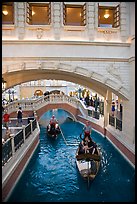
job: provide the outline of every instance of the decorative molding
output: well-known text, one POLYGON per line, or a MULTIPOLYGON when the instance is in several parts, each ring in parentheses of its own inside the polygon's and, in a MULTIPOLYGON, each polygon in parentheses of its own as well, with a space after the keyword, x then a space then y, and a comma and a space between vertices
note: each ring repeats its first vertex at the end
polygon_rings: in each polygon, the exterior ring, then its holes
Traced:
POLYGON ((41 39, 43 35, 43 29, 40 27, 38 28, 37 28, 36 32, 37 30, 36 34, 38 39, 41 39))
POLYGON ((85 68, 77 66, 76 65, 75 72, 76 73, 81 74, 87 76, 89 76, 89 70, 85 68))
POLYGON ((102 83, 104 76, 102 74, 95 72, 92 74, 92 78, 94 78, 96 80, 101 82, 102 83))
POLYGON ((40 69, 41 69, 43 64, 40 60, 37 64, 37 68, 40 69))
POLYGON ((122 81, 119 70, 120 70, 119 67, 115 67, 114 64, 112 64, 106 68, 107 72, 109 73, 120 81, 122 82, 122 81))
POLYGON ((101 33, 108 34, 116 33, 121 29, 117 28, 104 28, 98 27, 97 30, 99 32, 103 32, 101 33))
POLYGON ((23 62, 20 67, 21 67, 22 70, 25 70, 26 66, 26 64, 27 63, 23 62))
POLYGON ((39 25, 41 26, 37 25, 26 25, 26 29, 34 31, 37 31, 40 27, 43 31, 46 30, 50 30, 51 29, 51 25, 39 25))
POLYGON ((59 71, 61 68, 62 72, 64 70, 65 71, 74 72, 74 67, 73 69, 72 65, 67 64, 63 63, 58 63, 57 68, 58 66, 59 71))
POLYGON ((65 29, 63 30, 72 31, 84 31, 86 28, 86 26, 69 26, 63 25, 65 26, 61 26, 65 29))

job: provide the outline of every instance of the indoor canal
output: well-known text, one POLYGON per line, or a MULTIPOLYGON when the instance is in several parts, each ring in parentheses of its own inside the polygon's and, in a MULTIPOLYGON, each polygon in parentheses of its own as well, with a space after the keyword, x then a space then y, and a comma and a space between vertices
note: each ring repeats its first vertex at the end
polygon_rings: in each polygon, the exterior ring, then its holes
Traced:
POLYGON ((70 114, 62 109, 55 109, 44 113, 40 119, 40 143, 13 191, 7 202, 135 202, 135 169, 131 165, 108 140, 99 133, 94 130, 92 130, 91 136, 98 146, 101 153, 101 163, 99 171, 95 179, 88 186, 86 180, 83 179, 77 169, 75 157, 76 150, 80 141, 81 141, 80 136, 83 127, 83 123, 76 122, 70 118, 70 114), (50 138, 46 132, 46 127, 53 114, 54 114, 60 125, 63 134, 59 134, 57 139, 50 138))

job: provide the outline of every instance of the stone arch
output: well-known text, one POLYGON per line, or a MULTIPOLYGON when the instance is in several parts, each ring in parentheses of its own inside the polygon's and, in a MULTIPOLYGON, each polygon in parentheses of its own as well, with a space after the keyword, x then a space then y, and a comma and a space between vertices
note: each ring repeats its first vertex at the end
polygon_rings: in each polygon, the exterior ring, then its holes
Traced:
MULTIPOLYGON (((8 70, 8 68, 4 68, 3 74, 2 77, 8 82, 7 84, 7 88, 26 82, 33 80, 48 79, 63 80, 71 82, 76 83, 89 88, 96 91, 98 93, 105 97, 108 89, 109 90, 110 90, 121 98, 127 100, 128 98, 128 92, 123 86, 122 82, 116 83, 113 79, 105 77, 103 74, 95 72, 96 71, 89 71, 89 70, 85 68, 63 63, 47 62, 47 64, 44 62, 34 62, 32 63, 28 62, 23 64, 21 64, 14 66, 14 69, 8 70)), ((112 68, 111 71, 109 72, 112 72, 112 68)))
POLYGON ((63 103, 59 103, 61 104, 48 104, 41 108, 42 109, 37 110, 37 114, 39 118, 46 112, 53 109, 60 109, 64 110, 70 114, 75 121, 77 120, 77 115, 82 115, 82 114, 79 110, 74 107, 71 106, 71 105, 63 103))

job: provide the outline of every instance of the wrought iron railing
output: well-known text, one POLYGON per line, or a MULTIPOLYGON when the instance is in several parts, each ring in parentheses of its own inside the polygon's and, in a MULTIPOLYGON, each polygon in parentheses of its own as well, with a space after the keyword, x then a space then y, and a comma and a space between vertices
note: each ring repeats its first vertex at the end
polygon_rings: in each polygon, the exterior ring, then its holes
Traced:
POLYGON ((99 120, 100 116, 100 112, 92 110, 89 110, 88 108, 88 116, 92 117, 99 120))
POLYGON ((122 120, 121 120, 117 118, 116 119, 116 129, 120 129, 118 130, 122 131, 122 120))
POLYGON ((23 130, 20 130, 14 137, 14 143, 15 151, 16 153, 17 149, 19 149, 24 142, 23 135, 23 130))
POLYGON ((4 165, 12 156, 12 150, 11 139, 12 138, 8 139, 6 143, 3 144, 2 149, 2 166, 4 166, 4 165))
POLYGON ((31 133, 31 123, 29 123, 25 128, 25 139, 27 139, 31 133))
POLYGON ((122 131, 122 120, 119 119, 115 116, 113 116, 109 114, 109 124, 117 129, 120 129, 118 130, 122 131))
POLYGON ((37 123, 35 118, 33 121, 29 123, 26 127, 22 127, 24 128, 22 129, 17 133, 16 134, 15 136, 8 139, 2 146, 2 165, 3 167, 14 154, 20 147, 21 149, 21 147, 25 141, 31 134, 32 130, 33 132, 37 127, 37 123), (31 127, 32 125, 32 129, 31 127))
POLYGON ((109 123, 110 125, 115 127, 115 117, 110 115, 109 116, 109 123))
POLYGON ((32 123, 32 130, 34 131, 37 126, 36 120, 33 120, 32 123))

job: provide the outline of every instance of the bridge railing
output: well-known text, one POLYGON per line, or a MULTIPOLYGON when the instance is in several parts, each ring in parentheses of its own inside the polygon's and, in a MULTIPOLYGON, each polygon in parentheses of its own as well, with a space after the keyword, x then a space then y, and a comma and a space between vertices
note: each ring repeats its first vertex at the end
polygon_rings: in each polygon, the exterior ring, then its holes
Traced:
POLYGON ((99 113, 93 110, 91 115, 85 106, 81 103, 81 101, 74 97, 71 97, 67 95, 55 94, 49 94, 51 95, 43 96, 42 96, 36 99, 24 100, 20 100, 14 101, 5 106, 9 113, 19 110, 18 109, 20 105, 24 111, 31 110, 37 110, 50 103, 50 104, 67 103, 76 108, 80 109, 81 112, 85 115, 87 115, 97 119, 99 119, 99 113))

